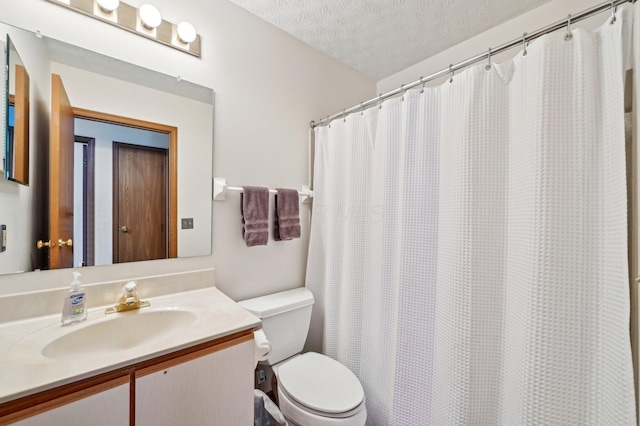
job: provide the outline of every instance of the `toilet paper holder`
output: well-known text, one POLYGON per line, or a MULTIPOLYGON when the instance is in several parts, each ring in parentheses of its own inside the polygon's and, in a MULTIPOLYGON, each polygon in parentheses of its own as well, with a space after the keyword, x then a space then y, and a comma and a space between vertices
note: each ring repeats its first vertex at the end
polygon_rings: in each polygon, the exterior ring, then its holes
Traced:
POLYGON ((263 330, 259 329, 254 331, 254 367, 258 365, 258 362, 266 360, 271 351, 272 347, 271 343, 268 340, 263 330))

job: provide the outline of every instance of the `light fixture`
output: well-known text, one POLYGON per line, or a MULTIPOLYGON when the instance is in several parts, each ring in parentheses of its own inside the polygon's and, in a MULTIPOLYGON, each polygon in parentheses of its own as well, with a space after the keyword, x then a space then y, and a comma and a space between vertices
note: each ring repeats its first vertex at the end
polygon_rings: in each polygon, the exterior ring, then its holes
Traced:
MULTIPOLYGON (((48 0, 48 1, 133 33, 137 35, 154 41, 197 57, 201 57, 201 39, 193 25, 187 22, 181 22, 177 24, 164 20, 157 8, 150 4, 144 4, 139 8, 127 3, 127 0, 48 0)), ((139 0, 145 2, 154 0, 139 0)))
POLYGON ((140 18, 143 24, 146 28, 150 30, 154 29, 160 25, 162 21, 161 15, 157 8, 152 5, 148 4, 143 4, 139 10, 140 18))
POLYGON ((180 22, 177 26, 177 33, 180 41, 186 44, 193 42, 196 38, 197 33, 193 25, 188 22, 180 22))
POLYGON ((121 1, 117 0, 97 0, 98 6, 106 13, 111 13, 117 9, 121 1))

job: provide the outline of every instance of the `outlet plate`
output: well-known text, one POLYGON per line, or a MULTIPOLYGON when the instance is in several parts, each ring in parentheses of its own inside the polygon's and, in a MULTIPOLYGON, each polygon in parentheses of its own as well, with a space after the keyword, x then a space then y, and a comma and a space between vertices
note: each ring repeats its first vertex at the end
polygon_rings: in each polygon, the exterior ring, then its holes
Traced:
POLYGON ((6 225, 0 225, 0 252, 2 252, 6 251, 7 241, 7 229, 6 225))
POLYGON ((181 228, 184 229, 193 229, 194 227, 193 218, 182 218, 181 221, 181 228))

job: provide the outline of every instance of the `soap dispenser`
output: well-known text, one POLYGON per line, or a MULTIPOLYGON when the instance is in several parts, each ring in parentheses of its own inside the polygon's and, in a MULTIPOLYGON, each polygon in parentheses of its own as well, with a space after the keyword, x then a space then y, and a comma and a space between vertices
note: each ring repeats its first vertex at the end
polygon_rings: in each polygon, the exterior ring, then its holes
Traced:
POLYGON ((79 278, 82 274, 78 272, 73 272, 74 278, 70 284, 70 288, 65 296, 61 320, 62 324, 65 325, 85 320, 87 316, 86 303, 86 296, 84 292, 81 288, 81 283, 79 278))

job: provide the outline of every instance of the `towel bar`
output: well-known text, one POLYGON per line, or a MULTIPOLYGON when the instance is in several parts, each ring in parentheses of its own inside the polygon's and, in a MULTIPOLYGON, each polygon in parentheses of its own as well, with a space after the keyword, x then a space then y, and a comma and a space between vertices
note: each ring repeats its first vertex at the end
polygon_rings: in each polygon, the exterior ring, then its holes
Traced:
MULTIPOLYGON (((234 187, 227 184, 226 178, 214 178, 213 193, 213 200, 218 201, 225 201, 227 192, 230 191, 242 192, 242 187, 234 187)), ((302 186, 302 190, 298 191, 299 193, 301 203, 307 204, 311 202, 313 197, 313 191, 307 186, 302 186)), ((270 194, 277 194, 277 191, 273 189, 269 189, 270 194)))

